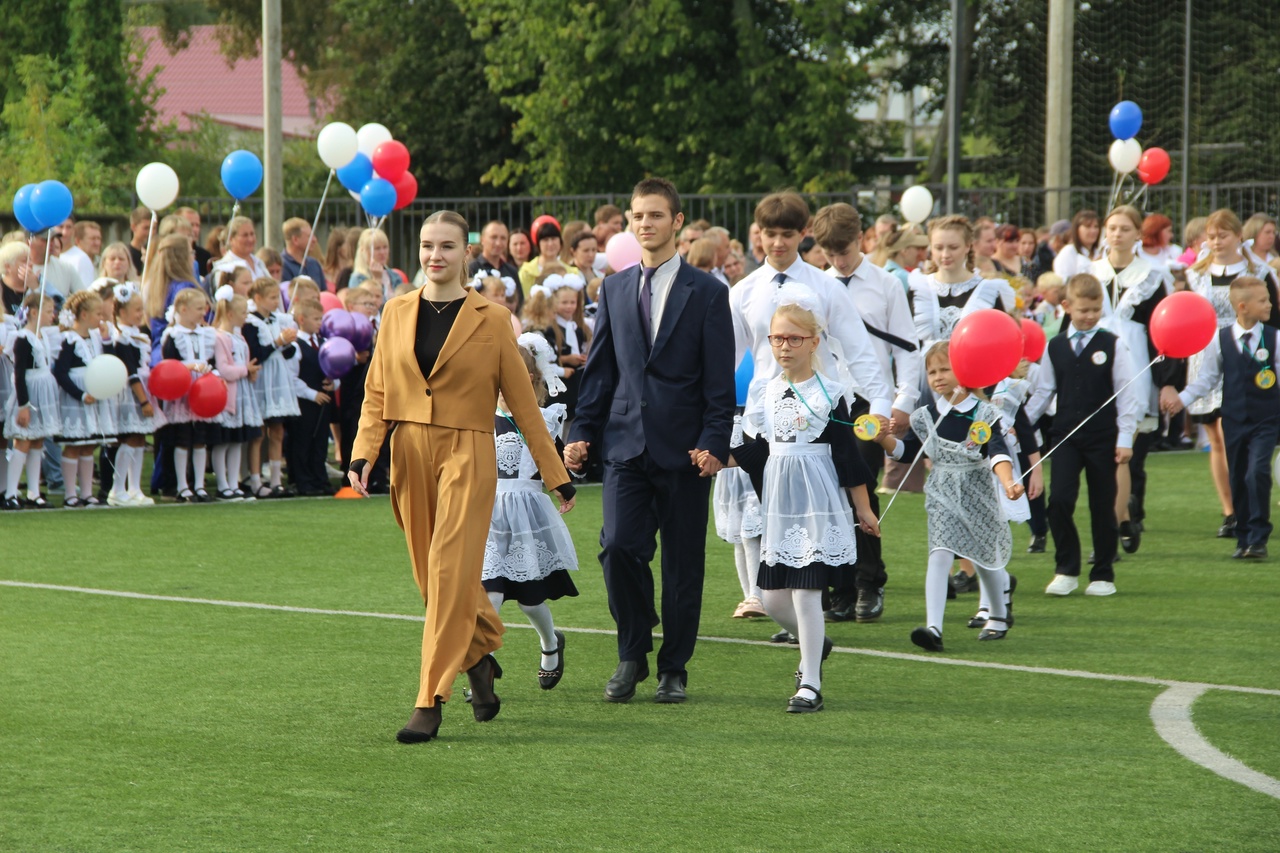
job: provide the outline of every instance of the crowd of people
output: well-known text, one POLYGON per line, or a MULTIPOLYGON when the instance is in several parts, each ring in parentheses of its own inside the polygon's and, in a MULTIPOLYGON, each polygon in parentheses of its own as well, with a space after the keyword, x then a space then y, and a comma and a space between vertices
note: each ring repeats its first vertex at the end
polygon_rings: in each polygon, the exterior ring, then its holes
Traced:
MULTIPOLYGON (((619 636, 619 666, 604 695, 627 702, 647 675, 655 619, 650 539, 665 537, 658 702, 683 702, 702 595, 700 519, 732 546, 742 597, 734 618, 771 617, 802 654, 787 712, 822 710, 821 662, 831 651, 823 623, 880 619, 889 575, 880 550, 879 497, 901 488, 925 492, 928 532, 924 622, 909 638, 923 650, 942 651, 946 600, 976 589, 981 599, 969 624, 983 641, 1004 639, 1014 625, 1011 522, 1029 524, 1028 552, 1055 551, 1050 596, 1074 592, 1086 561, 1073 520, 1083 474, 1093 537, 1086 596, 1117 592, 1115 564, 1141 548, 1148 453, 1204 440, 1223 515, 1215 534, 1234 540, 1239 560, 1268 556, 1271 459, 1280 426, 1275 330, 1280 324, 1274 218, 1222 210, 1186 223, 1179 247, 1169 218, 1124 205, 1035 228, 952 215, 906 226, 887 214, 865 228, 856 207, 838 202, 814 212, 798 193, 780 192, 761 199, 744 243, 710 221, 685 222, 674 186, 642 181, 628 210, 603 204, 591 223, 542 221, 532 233, 500 220, 485 223, 474 246, 462 217, 434 215, 423 227, 418 271, 392 269, 388 238, 380 229, 334 229, 323 252, 303 219, 283 223, 283 252, 258 247, 254 222, 241 216, 202 235, 199 213, 186 207, 154 224, 144 208, 131 217, 132 242, 104 246, 98 224, 70 221, 46 233, 9 233, 0 248, 4 509, 48 509, 60 489, 63 507, 148 506, 163 496, 194 503, 331 495, 345 470, 360 493, 393 491, 429 612, 420 700, 401 740, 429 740, 454 674, 471 673, 475 719, 496 717, 498 607, 516 599, 543 641, 538 681, 549 690, 563 675, 564 634, 556 629, 546 602, 575 593, 573 544, 552 504, 535 501, 539 472, 569 510, 574 490, 563 468, 606 483, 602 562, 619 636), (432 627, 427 567, 434 534, 406 526, 404 518, 439 499, 434 485, 408 484, 407 468, 439 464, 434 436, 403 425, 437 423, 450 395, 451 331, 460 323, 512 330, 519 365, 500 347, 499 403, 480 428, 497 452, 497 499, 485 536, 481 628, 432 627), (1040 323, 1049 341, 1044 357, 989 388, 962 388, 950 364, 949 337, 963 316, 988 307, 1040 323), (1222 332, 1204 353, 1186 360, 1158 359, 1147 326, 1161 299, 1184 288, 1211 300, 1222 332), (319 362, 325 301, 335 298, 378 330, 350 373, 330 380, 319 362), (227 383, 228 404, 215 417, 200 417, 186 399, 157 400, 148 375, 163 360, 179 361, 193 379, 213 371, 227 383), (129 385, 113 399, 97 400, 85 390, 85 370, 104 352, 125 362, 129 385), (640 268, 613 274, 603 247, 624 228, 635 232, 645 254, 640 268), (428 384, 425 398, 399 404, 395 376, 428 384), (148 488, 141 481, 148 445, 156 459, 148 488), (671 447, 669 437, 689 423, 689 446, 671 447), (439 645, 473 647, 438 661, 439 645), (1054 452, 1048 489, 1039 461, 1054 452), (549 456, 545 436, 558 446, 566 466, 549 456), (402 438, 398 451, 386 435, 392 422, 402 438)), ((471 402, 457 402, 457 428, 470 429, 471 402)), ((488 452, 465 445, 457 458, 473 461, 488 452)), ((465 571, 450 589, 467 596, 465 571)), ((493 497, 477 490, 473 510, 493 497)), ((475 525, 469 510, 455 524, 475 525)))

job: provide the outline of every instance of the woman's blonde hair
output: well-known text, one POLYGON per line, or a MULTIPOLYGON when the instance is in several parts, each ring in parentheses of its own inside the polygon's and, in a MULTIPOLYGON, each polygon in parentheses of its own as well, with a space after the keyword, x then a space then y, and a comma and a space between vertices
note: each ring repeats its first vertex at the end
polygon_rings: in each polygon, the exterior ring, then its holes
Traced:
POLYGON ((1109 211, 1103 221, 1103 225, 1112 218, 1116 216, 1123 216, 1129 219, 1137 231, 1141 234, 1143 223, 1143 217, 1140 211, 1132 205, 1124 204, 1116 207, 1109 211))
POLYGON ((366 229, 361 233, 357 245, 353 265, 353 274, 370 277, 371 255, 375 242, 380 241, 389 244, 389 240, 386 234, 379 229, 366 229))
POLYGON ((227 247, 225 251, 230 251, 229 244, 244 227, 257 228, 249 217, 243 216, 234 216, 227 224, 224 239, 227 247))
POLYGON ((692 242, 685 260, 691 265, 708 272, 713 268, 717 249, 717 241, 704 237, 692 242))
POLYGON ((165 238, 159 242, 154 259, 148 267, 146 279, 143 283, 145 310, 149 317, 158 318, 164 315, 166 298, 169 287, 173 282, 190 281, 192 277, 192 255, 190 241, 186 236, 176 234, 165 238))
POLYGON ((109 255, 120 254, 128 263, 128 271, 124 279, 138 283, 140 273, 134 266, 129 248, 124 242, 116 242, 105 247, 102 251, 96 272, 98 277, 106 277, 105 264, 109 255))
POLYGON ((1241 235, 1244 240, 1254 240, 1267 224, 1275 226, 1277 220, 1265 213, 1255 213, 1246 220, 1242 227, 1241 235))
POLYGON ((220 327, 225 322, 229 322, 231 316, 233 312, 241 310, 247 313, 248 307, 248 301, 246 297, 236 294, 231 299, 218 301, 215 307, 213 324, 220 327))
MULTIPOLYGON (((64 308, 75 320, 79 320, 85 313, 98 310, 102 304, 102 300, 94 291, 86 290, 71 294, 64 304, 64 308)), ((60 325, 63 330, 72 329, 72 325, 60 325)))

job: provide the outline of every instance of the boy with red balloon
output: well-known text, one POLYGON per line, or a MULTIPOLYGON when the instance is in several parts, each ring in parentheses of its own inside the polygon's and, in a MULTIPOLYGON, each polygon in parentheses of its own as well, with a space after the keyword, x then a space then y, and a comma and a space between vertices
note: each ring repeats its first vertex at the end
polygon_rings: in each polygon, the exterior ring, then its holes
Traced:
POLYGON ((1272 481, 1271 457, 1280 437, 1280 389, 1277 385, 1277 329, 1264 324, 1273 310, 1267 287, 1260 278, 1241 275, 1230 284, 1230 298, 1237 314, 1235 323, 1219 330, 1203 353, 1200 373, 1188 387, 1164 407, 1172 415, 1222 384, 1223 400, 1221 422, 1225 445, 1232 500, 1235 511, 1236 559, 1263 559, 1268 556, 1267 545, 1272 528, 1270 513, 1272 481))
POLYGON ((1106 596, 1116 593, 1114 565, 1118 543, 1118 528, 1115 504, 1117 493, 1117 466, 1130 462, 1139 406, 1131 384, 1135 373, 1124 341, 1098 325, 1103 315, 1104 294, 1099 280, 1086 272, 1069 279, 1064 304, 1071 318, 1070 326, 1047 344, 1048 364, 1042 368, 1026 413, 1031 423, 1037 422, 1056 393, 1058 406, 1049 437, 1056 457, 1051 476, 1048 519, 1055 547, 1056 573, 1045 593, 1064 597, 1078 588, 1081 568, 1081 545, 1074 517, 1082 471, 1086 477, 1095 558, 1085 595, 1106 596))

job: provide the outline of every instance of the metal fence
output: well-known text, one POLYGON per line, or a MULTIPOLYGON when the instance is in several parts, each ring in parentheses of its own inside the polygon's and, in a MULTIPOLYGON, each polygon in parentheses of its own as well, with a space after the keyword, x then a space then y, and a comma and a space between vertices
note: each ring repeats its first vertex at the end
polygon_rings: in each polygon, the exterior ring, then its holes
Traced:
MULTIPOLYGON (((538 215, 551 214, 564 225, 573 220, 592 222, 595 209, 606 203, 625 208, 628 192, 541 197, 421 198, 403 210, 392 213, 383 225, 391 244, 393 263, 404 270, 417 270, 415 246, 421 221, 434 210, 449 209, 460 212, 477 232, 490 220, 499 220, 513 227, 527 227, 538 215)), ((1044 224, 1045 198, 1050 193, 1068 193, 1070 210, 1092 209, 1101 212, 1107 208, 1112 195, 1112 187, 1098 186, 1047 190, 1037 187, 961 188, 957 211, 971 218, 984 217, 1029 228, 1044 224)), ((1256 212, 1280 212, 1280 182, 1191 185, 1185 211, 1178 186, 1158 186, 1149 189, 1137 204, 1143 211, 1164 213, 1180 226, 1187 218, 1207 214, 1219 208, 1231 208, 1244 219, 1256 212)), ((681 197, 687 222, 702 219, 724 227, 745 244, 759 194, 695 194, 681 197)), ((906 185, 857 186, 846 192, 805 194, 813 208, 840 201, 854 204, 868 222, 883 213, 896 213, 898 201, 906 185)), ((322 246, 335 226, 368 226, 368 221, 357 201, 339 190, 327 200, 315 230, 322 246)), ((228 197, 200 198, 187 197, 177 201, 201 212, 204 233, 230 218, 233 202, 228 197)), ((284 216, 314 220, 320 199, 298 198, 285 200, 284 216)), ((89 216, 104 223, 108 239, 121 236, 128 241, 127 221, 122 218, 89 216)), ((260 224, 264 216, 261 197, 242 202, 241 212, 260 224)), ((935 215, 944 212, 945 186, 927 185, 935 197, 935 215)), ((1130 198, 1138 189, 1128 183, 1121 197, 1130 198)), ((5 228, 16 226, 10 218, 5 228)))

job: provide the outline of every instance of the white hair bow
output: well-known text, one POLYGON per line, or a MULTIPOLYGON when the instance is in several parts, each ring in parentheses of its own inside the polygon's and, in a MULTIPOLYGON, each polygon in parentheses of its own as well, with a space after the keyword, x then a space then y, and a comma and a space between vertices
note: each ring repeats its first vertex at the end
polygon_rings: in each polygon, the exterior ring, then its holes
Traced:
POLYGON ((164 316, 167 324, 172 325, 175 321, 176 314, 175 313, 175 306, 171 304, 166 310, 164 316))
POLYGON ((235 297, 235 292, 232 286, 227 283, 218 287, 214 295, 215 302, 229 302, 235 297))
POLYGON ((70 309, 64 308, 59 312, 59 321, 60 325, 69 328, 75 325, 75 316, 70 309))
POLYGON ((556 357, 546 338, 536 333, 524 333, 518 337, 517 344, 531 352, 551 396, 555 396, 566 390, 566 386, 557 374, 556 357))
POLYGON ((507 298, 511 298, 515 296, 517 287, 516 281, 511 276, 501 276, 500 279, 503 283, 505 287, 505 294, 507 298))
POLYGON ((551 298, 553 291, 548 285, 547 283, 535 285, 530 288, 529 294, 530 298, 540 293, 544 298, 549 299, 551 298))
POLYGON ((471 287, 477 290, 482 290, 484 282, 491 277, 491 271, 483 269, 477 271, 470 284, 471 287))
POLYGON ((113 288, 114 299, 117 303, 124 304, 130 301, 137 292, 137 290, 133 284, 126 282, 116 284, 113 288))
POLYGON ((585 286, 585 281, 580 275, 574 274, 554 274, 544 279, 543 284, 552 293, 559 289, 566 287, 570 288, 576 291, 581 291, 585 286))
MULTIPOLYGON (((815 291, 807 285, 796 282, 787 282, 780 287, 777 295, 778 299, 777 306, 794 305, 800 308, 817 314, 820 304, 818 297, 815 291)), ((818 317, 820 323, 822 318, 818 317)))

